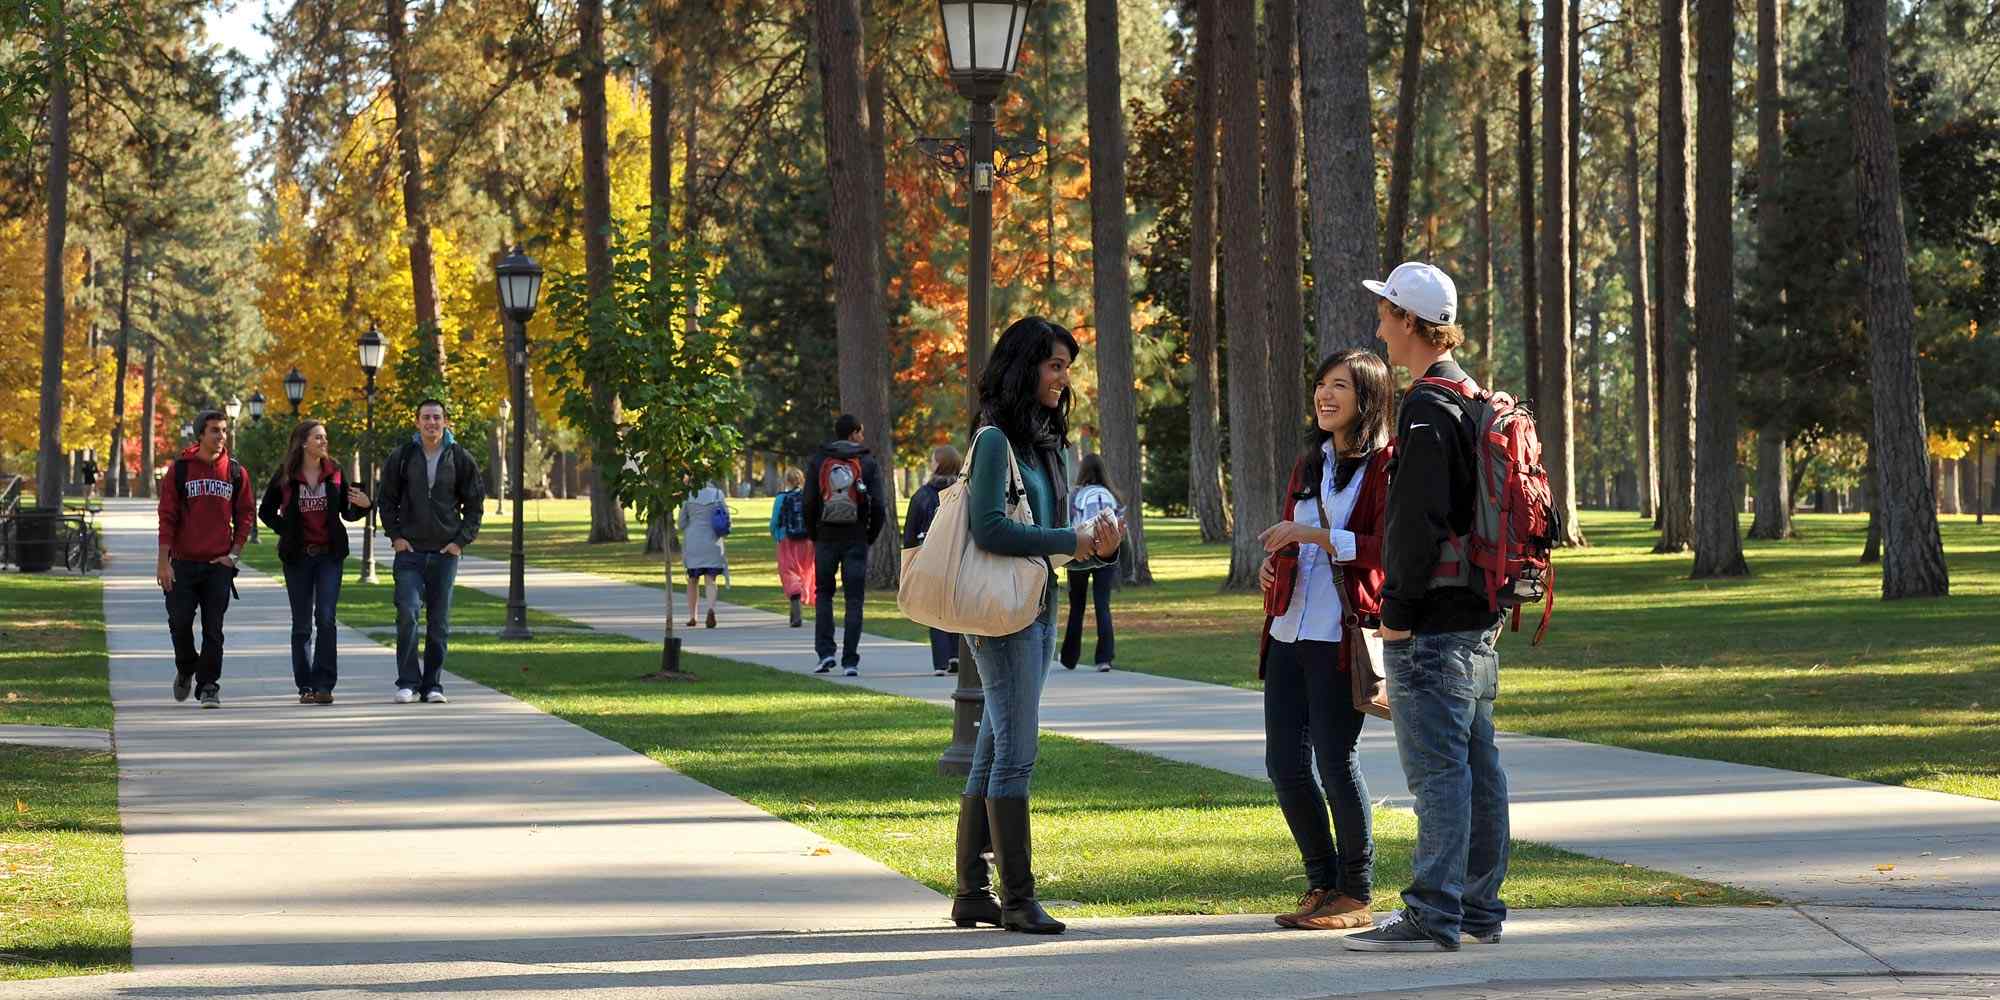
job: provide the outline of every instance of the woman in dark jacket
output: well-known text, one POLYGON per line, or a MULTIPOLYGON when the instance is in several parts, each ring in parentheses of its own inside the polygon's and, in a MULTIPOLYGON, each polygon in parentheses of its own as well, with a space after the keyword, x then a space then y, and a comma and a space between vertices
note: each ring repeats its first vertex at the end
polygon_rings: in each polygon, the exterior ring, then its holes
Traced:
MULTIPOLYGON (((950 445, 940 445, 932 450, 932 477, 912 495, 907 507, 901 547, 908 549, 922 544, 930 528, 938 506, 940 491, 951 485, 961 472, 962 460, 960 453, 950 445)), ((955 675, 959 671, 958 648, 958 635, 932 627, 929 631, 935 676, 955 675)))
POLYGON ((1123 536, 1117 524, 1101 520, 1097 532, 1081 532, 1068 527, 1067 415, 1072 400, 1068 372, 1079 346, 1068 330, 1032 315, 1013 324, 1001 336, 979 382, 980 411, 969 452, 967 523, 974 544, 989 553, 1048 561, 1041 614, 1028 626, 1008 636, 967 636, 985 694, 984 711, 961 804, 956 841, 957 888, 951 918, 961 928, 986 923, 1028 933, 1059 934, 1066 926, 1045 914, 1036 897, 1030 846, 1029 785, 1037 755, 1039 703, 1054 646, 1054 567, 1061 559, 1114 558, 1123 536), (1001 869, 1004 905, 994 899, 985 856, 989 842, 1001 869), (1008 449, 1019 466, 1023 490, 1010 494, 1008 449), (1008 517, 1009 507, 1026 502, 1033 522, 1025 525, 1008 517))
POLYGON ((1312 445, 1294 466, 1278 522, 1259 535, 1269 553, 1260 573, 1270 611, 1260 638, 1259 671, 1265 690, 1267 768, 1282 812, 1303 858, 1309 883, 1295 911, 1275 917, 1280 926, 1317 931, 1371 927, 1373 816, 1355 748, 1366 717, 1351 693, 1350 662, 1359 629, 1379 628, 1383 537, 1391 449, 1387 440, 1394 393, 1386 363, 1367 349, 1351 349, 1329 356, 1319 367, 1312 385, 1313 417, 1312 445))
POLYGON ((284 461, 266 488, 259 510, 260 520, 279 536, 278 549, 292 616, 292 664, 301 704, 331 704, 337 677, 337 607, 344 561, 350 551, 347 533, 340 520, 359 521, 372 503, 364 491, 346 484, 341 468, 329 459, 326 427, 316 420, 304 420, 292 432, 284 461))

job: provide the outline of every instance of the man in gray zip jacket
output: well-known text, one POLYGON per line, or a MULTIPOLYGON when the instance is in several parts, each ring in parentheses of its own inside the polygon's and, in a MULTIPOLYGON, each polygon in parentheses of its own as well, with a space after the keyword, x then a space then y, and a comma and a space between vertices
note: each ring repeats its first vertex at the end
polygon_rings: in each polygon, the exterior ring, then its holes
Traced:
POLYGON ((397 612, 397 664, 395 703, 446 703, 440 677, 446 652, 452 594, 460 554, 479 534, 485 495, 480 470, 470 453, 451 438, 445 404, 428 398, 417 406, 417 434, 390 454, 383 467, 377 505, 394 552, 395 601, 397 612), (421 672, 417 664, 416 624, 421 603, 426 625, 421 672))

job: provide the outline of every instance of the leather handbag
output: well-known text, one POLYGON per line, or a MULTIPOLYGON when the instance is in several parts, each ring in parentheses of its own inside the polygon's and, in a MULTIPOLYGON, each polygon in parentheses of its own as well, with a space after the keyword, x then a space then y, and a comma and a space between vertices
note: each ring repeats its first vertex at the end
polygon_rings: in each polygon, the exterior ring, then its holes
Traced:
POLYGON ((975 461, 997 461, 996 446, 1008 462, 1007 518, 1024 525, 1033 523, 1018 463, 1003 433, 993 428, 998 443, 979 453, 980 442, 989 439, 985 428, 975 435, 965 473, 941 491, 932 526, 920 545, 903 550, 898 606, 903 615, 916 623, 953 633, 994 637, 1010 635, 1027 627, 1043 612, 1049 573, 1068 558, 1000 555, 978 547, 969 528, 969 478, 975 461))
POLYGON ((1357 622, 1345 626, 1343 641, 1347 646, 1349 659, 1352 702, 1355 709, 1385 720, 1391 719, 1391 711, 1387 697, 1383 655, 1383 642, 1379 629, 1365 628, 1357 622))

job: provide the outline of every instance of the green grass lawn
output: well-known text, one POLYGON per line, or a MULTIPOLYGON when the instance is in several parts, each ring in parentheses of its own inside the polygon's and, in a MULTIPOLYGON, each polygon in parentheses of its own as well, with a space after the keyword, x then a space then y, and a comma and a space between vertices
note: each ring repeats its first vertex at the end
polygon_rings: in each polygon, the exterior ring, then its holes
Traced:
MULTIPOLYGON (((1858 565, 1866 515, 1800 515, 1797 540, 1745 543, 1753 577, 1727 581, 1689 581, 1692 555, 1652 556, 1653 534, 1638 517, 1624 512, 1585 512, 1582 523, 1592 546, 1559 555, 1557 618, 1541 648, 1511 633, 1501 643, 1505 671, 1498 721, 1508 730, 1857 778, 2000 799, 2000 545, 2000 517, 1981 527, 1968 515, 1941 518, 1954 595, 1947 600, 1884 602, 1879 597, 1880 567, 1858 565)), ((1147 522, 1154 587, 1121 589, 1114 598, 1120 668, 1253 689, 1259 598, 1217 592, 1229 559, 1225 547, 1201 545, 1192 521, 1154 518, 1147 522)), ((618 545, 588 545, 586 501, 531 501, 526 533, 529 560, 538 565, 595 572, 658 587, 662 569, 637 541, 618 545)), ((776 611, 785 608, 768 533, 769 499, 731 500, 737 530, 729 539, 733 584, 724 599, 776 611)), ((896 613, 893 593, 870 593, 867 628, 878 634, 921 642, 925 632, 896 613)), ((504 546, 504 534, 488 534, 485 545, 504 546)))
MULTIPOLYGON (((131 928, 126 906, 116 758, 108 753, 0 745, 0 980, 122 971, 130 967, 131 928)), ((100 578, 0 573, 0 723, 109 728, 111 719, 100 578)))
MULTIPOLYGON (((935 759, 951 738, 949 709, 701 655, 687 658, 701 683, 664 685, 636 680, 658 664, 658 647, 620 637, 588 633, 545 636, 530 644, 506 643, 491 635, 454 636, 450 669, 633 748, 689 776, 878 860, 942 892, 952 891, 952 841, 960 780, 937 775, 935 759)), ((1036 775, 1037 857, 1042 893, 1069 916, 1261 912, 1286 910, 1304 888, 1299 862, 1266 783, 1085 741, 1045 735, 1036 775)), ((1749 903, 1762 897, 1682 877, 1590 858, 1540 845, 1518 844, 1507 887, 1509 904, 1522 907, 1749 903)), ((1407 811, 1377 810, 1379 907, 1394 908, 1397 890, 1407 881, 1415 819, 1407 811)), ((393 621, 393 606, 383 588, 344 591, 340 614, 347 625, 371 629, 393 621)), ((460 587, 453 606, 473 616, 494 616, 504 602, 460 587)))

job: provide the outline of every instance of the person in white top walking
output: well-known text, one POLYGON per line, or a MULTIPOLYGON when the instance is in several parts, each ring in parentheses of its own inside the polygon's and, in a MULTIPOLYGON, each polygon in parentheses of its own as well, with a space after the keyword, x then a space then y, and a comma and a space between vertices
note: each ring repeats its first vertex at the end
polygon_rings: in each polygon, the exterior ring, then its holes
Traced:
POLYGON ((728 564, 723 539, 731 530, 730 514, 724 494, 716 483, 711 481, 702 489, 693 494, 681 505, 678 522, 683 542, 683 560, 686 572, 689 615, 687 626, 697 625, 697 592, 706 579, 706 628, 717 627, 715 609, 719 579, 727 572, 728 564))
MULTIPOLYGON (((1058 661, 1072 671, 1079 663, 1084 606, 1087 595, 1095 610, 1096 641, 1092 660, 1098 672, 1110 672, 1114 666, 1115 640, 1110 603, 1119 568, 1116 558, 1108 561, 1093 558, 1070 563, 1066 568, 1069 587, 1068 616, 1058 661)), ((1090 453, 1081 460, 1071 501, 1070 524, 1083 525, 1096 516, 1109 516, 1123 524, 1123 509, 1115 493, 1110 489, 1103 460, 1098 453, 1090 453)))

